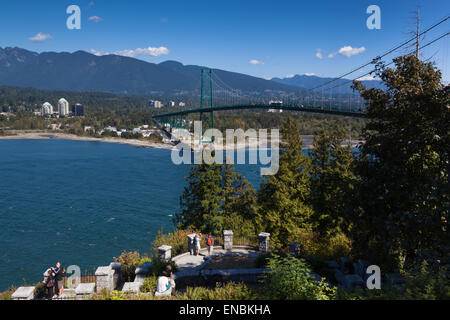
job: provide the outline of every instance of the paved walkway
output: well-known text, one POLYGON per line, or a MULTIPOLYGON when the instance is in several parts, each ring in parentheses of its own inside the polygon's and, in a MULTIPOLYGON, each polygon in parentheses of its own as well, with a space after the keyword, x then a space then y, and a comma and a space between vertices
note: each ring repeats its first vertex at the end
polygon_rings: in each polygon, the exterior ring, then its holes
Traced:
MULTIPOLYGON (((198 273, 204 266, 208 256, 209 256, 206 248, 200 250, 200 254, 198 256, 187 254, 178 257, 174 257, 174 261, 178 268, 178 271, 175 275, 179 277, 182 276, 194 275, 198 275, 198 273)), ((220 248, 217 249, 215 248, 212 253, 213 256, 218 255, 229 255, 227 254, 240 255, 253 256, 255 257, 259 255, 258 251, 238 248, 234 248, 231 250, 224 250, 220 248)))

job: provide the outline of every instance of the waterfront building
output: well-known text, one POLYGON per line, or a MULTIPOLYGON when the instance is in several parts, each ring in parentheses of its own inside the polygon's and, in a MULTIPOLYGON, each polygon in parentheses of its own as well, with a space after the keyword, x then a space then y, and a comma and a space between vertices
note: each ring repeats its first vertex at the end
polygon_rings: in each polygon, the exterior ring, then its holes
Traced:
POLYGON ((187 105, 183 102, 180 102, 179 105, 180 107, 184 107, 187 105))
POLYGON ((62 98, 58 101, 58 111, 60 116, 64 116, 64 117, 69 115, 69 103, 66 99, 62 98))
POLYGON ((169 101, 168 106, 169 107, 175 107, 175 105, 176 105, 174 101, 169 101))
POLYGON ((53 107, 50 103, 46 102, 42 105, 42 116, 49 116, 53 114, 53 107))
POLYGON ((71 109, 73 116, 75 116, 79 117, 84 116, 84 106, 82 104, 76 103, 78 104, 72 105, 71 109))

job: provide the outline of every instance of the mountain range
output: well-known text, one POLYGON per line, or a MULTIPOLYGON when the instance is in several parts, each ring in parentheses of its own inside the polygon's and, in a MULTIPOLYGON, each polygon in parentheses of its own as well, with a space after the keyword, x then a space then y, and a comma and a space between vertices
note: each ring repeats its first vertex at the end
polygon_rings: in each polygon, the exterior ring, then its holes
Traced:
MULTIPOLYGON (((200 77, 202 66, 186 65, 176 61, 167 61, 157 64, 147 62, 133 58, 116 55, 109 55, 99 56, 83 51, 68 53, 45 52, 39 53, 16 47, 0 48, 0 85, 20 87, 31 87, 39 89, 50 90, 105 92, 118 94, 147 96, 158 95, 172 96, 176 95, 199 96, 201 83, 200 77)), ((302 96, 310 89, 331 79, 313 76, 299 75, 288 78, 274 78, 269 80, 234 72, 217 69, 213 69, 213 78, 221 87, 237 89, 245 94, 253 95, 274 94, 272 93, 302 96)), ((379 81, 364 81, 366 85, 370 87, 379 85, 379 81)), ((353 93, 348 85, 344 85, 342 93, 353 93)), ((336 84, 346 79, 338 79, 336 84)))
MULTIPOLYGON (((163 94, 167 95, 182 94, 199 94, 201 84, 200 77, 202 66, 187 65, 174 61, 168 61, 157 64, 147 62, 133 58, 116 55, 97 56, 84 51, 77 51, 73 53, 63 53, 48 52, 38 53, 15 47, 15 48, 0 48, 0 85, 35 88, 49 90, 92 91, 107 92, 119 94, 142 95, 163 94)), ((246 93, 261 93, 267 91, 276 91, 290 93, 302 91, 297 87, 288 85, 243 74, 216 69, 213 69, 214 75, 233 89, 238 89, 246 93)))
MULTIPOLYGON (((352 83, 347 79, 343 78, 339 79, 335 78, 320 77, 313 75, 294 75, 294 76, 282 78, 272 78, 271 80, 275 82, 287 85, 301 87, 299 88, 312 89, 318 92, 322 92, 322 87, 315 89, 314 88, 324 84, 330 81, 334 81, 328 85, 324 85, 323 87, 327 93, 331 91, 326 88, 337 87, 332 89, 334 93, 343 93, 341 94, 355 93, 351 87, 352 83)), ((382 88, 382 83, 378 80, 363 80, 362 83, 366 88, 382 88)))

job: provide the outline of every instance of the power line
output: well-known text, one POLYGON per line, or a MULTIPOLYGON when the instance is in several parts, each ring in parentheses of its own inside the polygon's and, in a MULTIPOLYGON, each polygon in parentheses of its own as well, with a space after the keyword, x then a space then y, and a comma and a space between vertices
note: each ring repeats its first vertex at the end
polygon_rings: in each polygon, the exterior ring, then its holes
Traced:
MULTIPOLYGON (((395 47, 383 54, 374 58, 373 60, 349 72, 331 80, 325 83, 312 88, 311 90, 315 90, 316 89, 324 86, 335 81, 355 72, 371 64, 375 63, 382 58, 388 55, 409 43, 414 40, 416 40, 416 36, 412 38, 395 47)), ((446 16, 446 17, 419 34, 418 36, 420 36, 428 32, 449 19, 450 17, 450 16, 446 16)))
MULTIPOLYGON (((349 83, 359 79, 363 77, 371 74, 377 70, 375 69, 372 70, 356 78, 351 80, 346 80, 349 82, 345 82, 332 87, 326 88, 327 89, 332 89, 349 83)), ((419 50, 421 50, 426 47, 443 38, 449 35, 450 35, 450 32, 448 32, 444 34, 435 39, 420 47, 419 50)), ((391 61, 391 62, 385 65, 386 66, 388 66, 394 63, 394 61, 391 61)), ((412 54, 416 52, 416 50, 412 51, 411 52, 407 54, 409 55, 412 54)))

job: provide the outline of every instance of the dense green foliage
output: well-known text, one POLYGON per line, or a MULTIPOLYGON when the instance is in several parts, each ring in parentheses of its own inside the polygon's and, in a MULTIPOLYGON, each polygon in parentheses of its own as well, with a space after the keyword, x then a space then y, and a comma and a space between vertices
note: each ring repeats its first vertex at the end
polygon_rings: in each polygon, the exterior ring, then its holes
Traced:
POLYGON ((239 111, 227 112, 224 111, 215 113, 215 127, 223 132, 227 129, 232 128, 241 128, 245 130, 252 128, 256 130, 263 129, 276 129, 281 128, 283 123, 290 117, 297 124, 302 135, 314 135, 319 133, 322 127, 328 131, 338 126, 342 128, 346 135, 346 138, 360 138, 366 122, 365 119, 338 116, 286 111, 282 113, 270 113, 265 110, 256 111, 243 110, 239 111))
MULTIPOLYGON (((302 146, 298 122, 288 117, 282 127, 283 150, 280 157, 280 167, 277 174, 266 179, 262 184, 257 196, 257 205, 255 213, 256 231, 265 231, 271 233, 271 248, 285 248, 290 241, 302 241, 307 253, 330 257, 347 252, 353 257, 366 259, 381 266, 384 272, 397 271, 425 260, 442 265, 449 264, 448 210, 449 206, 448 174, 449 160, 449 87, 441 84, 441 73, 430 63, 422 62, 413 56, 395 58, 395 68, 390 69, 379 66, 379 75, 385 89, 365 89, 359 82, 355 85, 367 102, 368 123, 364 133, 365 142, 357 156, 352 155, 351 149, 342 145, 346 137, 345 130, 332 126, 324 127, 314 139, 314 148, 308 157, 301 152, 302 146)), ((195 169, 202 173, 202 183, 190 185, 197 202, 212 212, 218 212, 221 205, 220 197, 213 197, 221 191, 219 173, 221 168, 215 167, 208 172, 204 169, 195 169)), ((185 216, 192 215, 197 210, 185 210, 185 216)))
POLYGON ((345 133, 341 128, 337 127, 329 134, 323 128, 313 141, 313 149, 309 152, 312 162, 310 203, 314 211, 312 217, 313 229, 323 238, 336 235, 339 232, 345 231, 345 217, 348 216, 349 205, 349 200, 348 196, 354 192, 356 178, 353 172, 353 158, 350 146, 342 146, 345 139, 345 133))
POLYGON ((174 220, 178 228, 197 229, 204 233, 217 233, 225 229, 232 227, 236 227, 235 232, 238 233, 251 228, 251 224, 250 220, 253 218, 256 200, 254 188, 240 174, 235 172, 232 165, 225 165, 221 166, 216 164, 209 165, 204 163, 192 166, 189 177, 187 177, 188 183, 180 200, 181 212, 177 213, 174 220), (235 223, 241 223, 240 226, 235 223))
POLYGON ((310 195, 310 182, 311 162, 309 157, 302 153, 303 144, 300 138, 299 130, 295 122, 289 118, 283 125, 281 132, 284 144, 284 148, 279 159, 279 171, 274 175, 269 177, 262 184, 258 196, 258 210, 256 218, 256 222, 260 229, 270 233, 273 247, 279 248, 289 243, 293 235, 297 234, 301 229, 311 229, 310 218, 312 211, 307 202, 310 195))
POLYGON ((358 193, 353 215, 349 218, 353 224, 352 237, 356 240, 355 253, 366 256, 393 270, 399 270, 409 264, 416 264, 424 259, 439 260, 442 264, 449 263, 450 236, 448 232, 449 214, 449 184, 448 180, 450 132, 450 93, 449 86, 444 86, 441 81, 441 72, 431 63, 423 62, 412 56, 394 58, 395 69, 388 69, 381 67, 379 75, 387 87, 385 91, 374 89, 367 90, 361 85, 356 86, 368 103, 367 108, 369 121, 364 134, 366 142, 362 147, 357 172, 361 179, 357 189, 358 193))
POLYGON ((122 265, 122 279, 125 281, 133 281, 135 276, 135 271, 137 267, 143 264, 148 261, 152 260, 146 256, 141 256, 139 252, 135 251, 131 252, 124 251, 119 257, 115 257, 113 258, 115 262, 120 262, 122 265))
POLYGON ((277 300, 329 300, 334 298, 336 294, 336 288, 329 286, 323 279, 319 281, 315 280, 310 268, 304 260, 291 257, 282 258, 276 255, 269 259, 268 266, 271 270, 265 276, 263 285, 265 298, 277 300))

